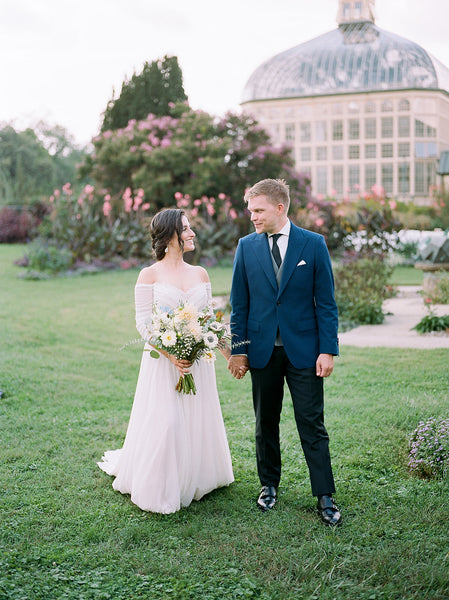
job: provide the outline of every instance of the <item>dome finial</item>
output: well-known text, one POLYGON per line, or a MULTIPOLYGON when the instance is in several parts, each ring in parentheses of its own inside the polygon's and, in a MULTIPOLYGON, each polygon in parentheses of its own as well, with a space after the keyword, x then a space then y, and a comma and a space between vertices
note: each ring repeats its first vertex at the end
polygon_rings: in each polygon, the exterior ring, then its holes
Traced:
POLYGON ((339 0, 339 7, 337 17, 337 21, 338 25, 342 25, 357 22, 375 22, 374 8, 375 0, 339 0))

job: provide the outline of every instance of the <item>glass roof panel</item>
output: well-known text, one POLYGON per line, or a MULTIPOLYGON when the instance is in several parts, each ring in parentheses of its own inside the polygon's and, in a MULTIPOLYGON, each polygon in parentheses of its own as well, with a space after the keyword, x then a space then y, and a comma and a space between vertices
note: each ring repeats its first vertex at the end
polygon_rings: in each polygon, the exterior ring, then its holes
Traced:
POLYGON ((250 77, 244 89, 242 102, 257 100, 369 91, 408 89, 412 88, 443 89, 449 93, 449 69, 432 57, 422 48, 413 42, 385 31, 370 22, 345 24, 335 30, 279 54, 264 62, 250 77))

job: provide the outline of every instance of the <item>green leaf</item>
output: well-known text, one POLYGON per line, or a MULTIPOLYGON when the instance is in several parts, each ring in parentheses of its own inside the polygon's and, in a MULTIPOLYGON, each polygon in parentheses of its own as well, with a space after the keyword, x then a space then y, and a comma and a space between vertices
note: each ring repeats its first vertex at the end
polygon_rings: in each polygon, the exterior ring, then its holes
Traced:
POLYGON ((150 351, 150 355, 152 358, 156 358, 156 359, 160 357, 160 355, 156 350, 152 350, 150 351))

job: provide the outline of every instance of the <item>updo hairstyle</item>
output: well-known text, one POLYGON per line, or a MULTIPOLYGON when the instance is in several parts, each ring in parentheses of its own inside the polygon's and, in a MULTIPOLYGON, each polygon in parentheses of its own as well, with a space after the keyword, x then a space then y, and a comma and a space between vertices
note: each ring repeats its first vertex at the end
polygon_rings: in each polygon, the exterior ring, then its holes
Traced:
POLYGON ((153 252, 157 261, 163 260, 169 243, 175 234, 177 234, 178 242, 181 251, 184 247, 184 243, 181 237, 183 230, 182 218, 184 215, 184 211, 180 209, 163 209, 154 216, 150 225, 150 232, 152 240, 152 244, 153 252))

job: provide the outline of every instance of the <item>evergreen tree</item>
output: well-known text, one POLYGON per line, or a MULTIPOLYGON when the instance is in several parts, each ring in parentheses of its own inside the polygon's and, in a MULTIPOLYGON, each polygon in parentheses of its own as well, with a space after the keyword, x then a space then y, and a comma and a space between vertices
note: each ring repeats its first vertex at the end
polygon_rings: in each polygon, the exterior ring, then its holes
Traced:
POLYGON ((165 56, 163 59, 159 59, 150 63, 146 62, 140 74, 134 73, 130 80, 123 82, 119 98, 110 100, 105 111, 101 131, 115 130, 125 127, 131 119, 142 120, 150 114, 162 116, 171 114, 171 105, 177 102, 183 102, 188 100, 183 88, 182 73, 176 57, 165 56))

